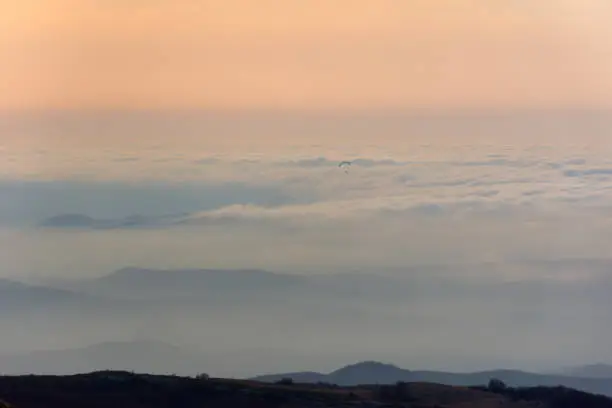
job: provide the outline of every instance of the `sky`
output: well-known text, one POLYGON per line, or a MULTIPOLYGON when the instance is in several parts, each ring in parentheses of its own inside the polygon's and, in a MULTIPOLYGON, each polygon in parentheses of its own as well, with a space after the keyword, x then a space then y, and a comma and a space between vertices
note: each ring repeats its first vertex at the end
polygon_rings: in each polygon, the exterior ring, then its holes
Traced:
POLYGON ((91 108, 122 109, 266 109, 353 110, 421 108, 576 108, 611 107, 612 85, 608 75, 612 61, 612 32, 607 23, 612 7, 606 0, 562 1, 415 0, 385 0, 374 3, 366 0, 302 1, 260 0, 196 1, 192 0, 164 1, 26 0, 17 3, 6 1, 1 3, 0 24, 1 91, 0 106, 5 109, 80 109, 91 108))
POLYGON ((606 1, 390 1, 163 1, 27 0, 0 4, 0 278, 39 283, 101 277, 127 266, 147 268, 258 268, 297 276, 357 272, 378 278, 400 279, 407 288, 422 288, 395 305, 384 295, 323 303, 271 305, 263 312, 238 296, 232 313, 199 313, 131 318, 111 311, 87 318, 57 317, 53 324, 0 314, 0 328, 11 335, 0 351, 84 346, 111 340, 155 339, 200 346, 211 354, 256 348, 288 353, 287 359, 253 361, 249 374, 270 370, 331 369, 363 359, 384 359, 411 368, 465 369, 509 367, 536 368, 605 361, 611 333, 607 292, 612 232, 612 108, 610 3, 606 1), (477 334, 483 325, 501 334, 495 343, 477 334), (337 164, 344 159, 353 163, 346 173, 337 164), (284 332, 267 315, 272 309, 284 332), (305 333, 318 333, 314 342, 305 333))

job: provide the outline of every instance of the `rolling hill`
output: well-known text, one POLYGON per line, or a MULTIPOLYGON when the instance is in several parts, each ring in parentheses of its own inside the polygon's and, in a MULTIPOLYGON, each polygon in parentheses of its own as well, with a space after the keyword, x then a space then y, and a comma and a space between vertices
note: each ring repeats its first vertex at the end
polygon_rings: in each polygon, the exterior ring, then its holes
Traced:
POLYGON ((421 370, 415 371, 400 368, 394 365, 377 362, 361 362, 344 367, 327 374, 308 372, 287 373, 268 375, 263 375, 252 378, 253 381, 276 382, 284 378, 290 378, 297 382, 322 382, 346 386, 353 386, 363 384, 392 384, 399 381, 414 382, 429 382, 457 386, 472 386, 486 384, 492 378, 500 379, 508 385, 516 387, 553 386, 561 386, 573 388, 584 391, 612 396, 612 379, 600 378, 589 378, 538 374, 515 370, 496 370, 467 373, 459 373, 421 370))

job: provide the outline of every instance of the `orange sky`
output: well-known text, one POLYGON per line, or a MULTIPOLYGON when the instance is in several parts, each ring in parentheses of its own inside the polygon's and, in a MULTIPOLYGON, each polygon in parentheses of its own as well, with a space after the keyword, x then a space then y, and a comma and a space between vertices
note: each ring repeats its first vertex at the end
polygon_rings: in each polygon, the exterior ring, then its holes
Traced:
POLYGON ((612 3, 608 0, 374 0, 47 0, 0 1, 0 108, 243 108, 370 109, 428 107, 612 107, 612 3))

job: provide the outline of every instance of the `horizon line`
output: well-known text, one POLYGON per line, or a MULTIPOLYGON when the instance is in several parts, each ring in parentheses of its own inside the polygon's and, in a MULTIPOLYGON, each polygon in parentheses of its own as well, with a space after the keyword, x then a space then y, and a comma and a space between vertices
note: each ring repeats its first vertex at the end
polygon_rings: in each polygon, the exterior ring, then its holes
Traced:
POLYGON ((502 116, 528 114, 612 114, 612 107, 600 107, 568 106, 566 107, 438 107, 382 108, 345 108, 333 109, 323 108, 319 109, 313 108, 213 108, 202 107, 182 108, 151 107, 147 108, 105 107, 59 108, 0 108, 0 116, 13 115, 29 115, 33 114, 48 115, 81 114, 85 115, 98 114, 188 114, 196 114, 216 116, 284 115, 295 116, 340 117, 362 116, 381 117, 426 117, 449 116, 465 117, 474 116, 502 116))

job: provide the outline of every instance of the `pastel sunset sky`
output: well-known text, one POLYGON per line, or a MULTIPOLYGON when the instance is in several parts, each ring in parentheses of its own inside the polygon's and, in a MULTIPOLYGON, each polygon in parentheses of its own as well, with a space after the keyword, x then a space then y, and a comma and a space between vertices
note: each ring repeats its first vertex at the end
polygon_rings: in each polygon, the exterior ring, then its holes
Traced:
POLYGON ((116 108, 297 109, 488 108, 612 107, 612 29, 608 23, 612 6, 607 0, 543 0, 539 1, 463 0, 335 0, 289 1, 279 0, 175 1, 25 0, 18 2, 3 1, 0 7, 0 108, 116 108))

